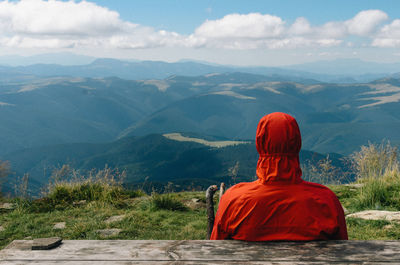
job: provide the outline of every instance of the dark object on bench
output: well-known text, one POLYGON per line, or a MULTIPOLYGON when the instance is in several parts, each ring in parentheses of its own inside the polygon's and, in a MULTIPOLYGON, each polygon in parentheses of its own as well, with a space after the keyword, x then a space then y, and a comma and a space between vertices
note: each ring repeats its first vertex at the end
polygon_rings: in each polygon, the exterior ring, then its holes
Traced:
POLYGON ((34 239, 33 242, 31 250, 47 250, 52 249, 57 247, 61 244, 62 240, 61 238, 57 237, 53 237, 49 238, 42 238, 34 239))
POLYGON ((214 223, 215 216, 214 215, 214 206, 213 197, 218 188, 216 185, 211 185, 206 191, 206 197, 207 217, 207 221, 208 219, 207 226, 207 239, 210 239, 214 223))

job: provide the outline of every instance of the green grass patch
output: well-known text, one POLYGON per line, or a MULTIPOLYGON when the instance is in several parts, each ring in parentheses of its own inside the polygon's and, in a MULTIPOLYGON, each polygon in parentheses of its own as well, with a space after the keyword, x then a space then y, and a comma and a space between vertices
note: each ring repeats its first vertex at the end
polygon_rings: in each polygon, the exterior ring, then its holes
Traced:
POLYGON ((152 208, 156 210, 162 210, 181 211, 185 211, 188 209, 187 208, 176 196, 171 193, 163 194, 153 193, 151 196, 151 200, 152 208))
MULTIPOLYGON (((175 240, 206 239, 207 216, 204 202, 205 198, 204 192, 182 192, 178 193, 143 195, 139 197, 125 199, 122 207, 109 201, 99 200, 88 201, 83 205, 61 209, 54 209, 47 211, 35 211, 31 209, 36 204, 31 201, 19 199, 19 206, 10 212, 0 213, 0 224, 5 230, 0 232, 0 248, 4 247, 15 239, 48 237, 59 236, 66 240, 91 239, 123 239, 142 240, 146 239, 159 240, 175 240), (108 228, 117 228, 122 230, 119 235, 105 238, 95 231, 108 228), (199 207, 191 208, 184 204, 195 198, 200 200, 199 207), (122 220, 112 223, 105 222, 110 216, 125 215, 122 220), (66 229, 53 229, 55 222, 66 222, 66 229), (161 205, 155 206, 156 201, 161 205)), ((396 240, 400 239, 400 224, 384 221, 368 221, 355 218, 348 218, 347 223, 350 240, 371 240, 375 239, 396 240)), ((352 212, 357 211, 352 205, 359 195, 361 187, 335 185, 330 187, 338 196, 343 205, 352 212)))
POLYGON ((347 218, 346 222, 347 224, 349 239, 354 240, 400 240, 400 224, 393 222, 393 223, 383 220, 365 220, 357 218, 347 218))
POLYGON ((207 219, 205 207, 193 209, 185 206, 184 202, 197 197, 205 197, 203 192, 174 193, 167 196, 163 195, 156 195, 163 198, 163 201, 169 201, 164 208, 154 208, 153 203, 154 197, 146 195, 139 197, 126 199, 124 208, 105 201, 92 201, 78 207, 69 207, 64 209, 41 212, 36 212, 29 208, 33 202, 26 201, 24 207, 17 208, 10 212, 0 214, 0 224, 5 230, 0 232, 0 249, 16 239, 48 237, 59 236, 66 240, 91 239, 106 239, 95 231, 102 229, 117 228, 122 230, 118 236, 107 237, 107 239, 158 239, 173 240, 196 239, 206 239, 206 225, 207 219), (111 223, 105 222, 110 216, 125 215, 123 220, 111 223), (53 229, 55 222, 66 222, 66 229, 53 229))

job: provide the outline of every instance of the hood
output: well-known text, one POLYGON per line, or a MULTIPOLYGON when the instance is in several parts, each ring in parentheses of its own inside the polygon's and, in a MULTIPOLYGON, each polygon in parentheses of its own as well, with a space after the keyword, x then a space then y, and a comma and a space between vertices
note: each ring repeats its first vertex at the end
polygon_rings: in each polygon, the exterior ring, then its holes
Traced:
POLYGON ((299 161, 299 154, 301 147, 301 137, 298 125, 295 119, 291 116, 285 113, 275 112, 262 117, 257 127, 256 140, 256 146, 259 156, 256 173, 260 182, 264 184, 277 182, 294 183, 298 183, 302 181, 301 177, 302 173, 299 161))

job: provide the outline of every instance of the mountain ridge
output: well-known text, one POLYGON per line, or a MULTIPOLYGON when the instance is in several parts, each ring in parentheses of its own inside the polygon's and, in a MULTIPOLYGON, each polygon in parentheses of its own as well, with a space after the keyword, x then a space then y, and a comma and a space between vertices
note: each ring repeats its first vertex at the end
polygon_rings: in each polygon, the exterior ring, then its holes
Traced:
POLYGON ((93 78, 114 76, 119 78, 132 80, 143 79, 163 79, 173 75, 180 75, 195 76, 213 73, 241 72, 274 76, 284 76, 298 82, 302 80, 317 80, 321 82, 352 83, 363 82, 369 82, 388 75, 392 73, 398 72, 398 64, 380 64, 372 62, 356 61, 349 60, 358 67, 349 68, 348 63, 341 63, 340 72, 324 71, 320 69, 338 69, 334 65, 339 64, 334 61, 321 61, 296 65, 276 67, 258 66, 236 66, 215 64, 190 60, 184 60, 176 62, 150 61, 125 60, 110 58, 100 58, 82 57, 82 62, 89 62, 74 65, 68 64, 62 65, 53 63, 51 59, 31 64, 27 64, 15 66, 2 66, 3 71, 14 72, 16 71, 22 74, 31 75, 35 75, 40 77, 57 76, 76 76, 93 78), (372 69, 368 72, 356 69, 372 69), (386 72, 381 69, 386 68, 386 72))

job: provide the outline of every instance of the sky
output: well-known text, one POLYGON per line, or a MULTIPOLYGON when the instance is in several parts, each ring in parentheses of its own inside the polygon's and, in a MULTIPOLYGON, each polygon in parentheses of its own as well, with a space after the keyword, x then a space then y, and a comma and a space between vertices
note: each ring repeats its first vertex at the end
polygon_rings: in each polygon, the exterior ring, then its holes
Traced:
POLYGON ((229 0, 95 0, 91 1, 31 0, 0 0, 0 55, 20 55, 27 56, 44 53, 68 52, 95 57, 144 60, 158 60, 172 62, 183 60, 195 60, 221 64, 238 65, 279 66, 324 60, 331 60, 345 58, 355 58, 369 61, 390 63, 400 61, 400 0, 254 0, 249 1, 229 0))

